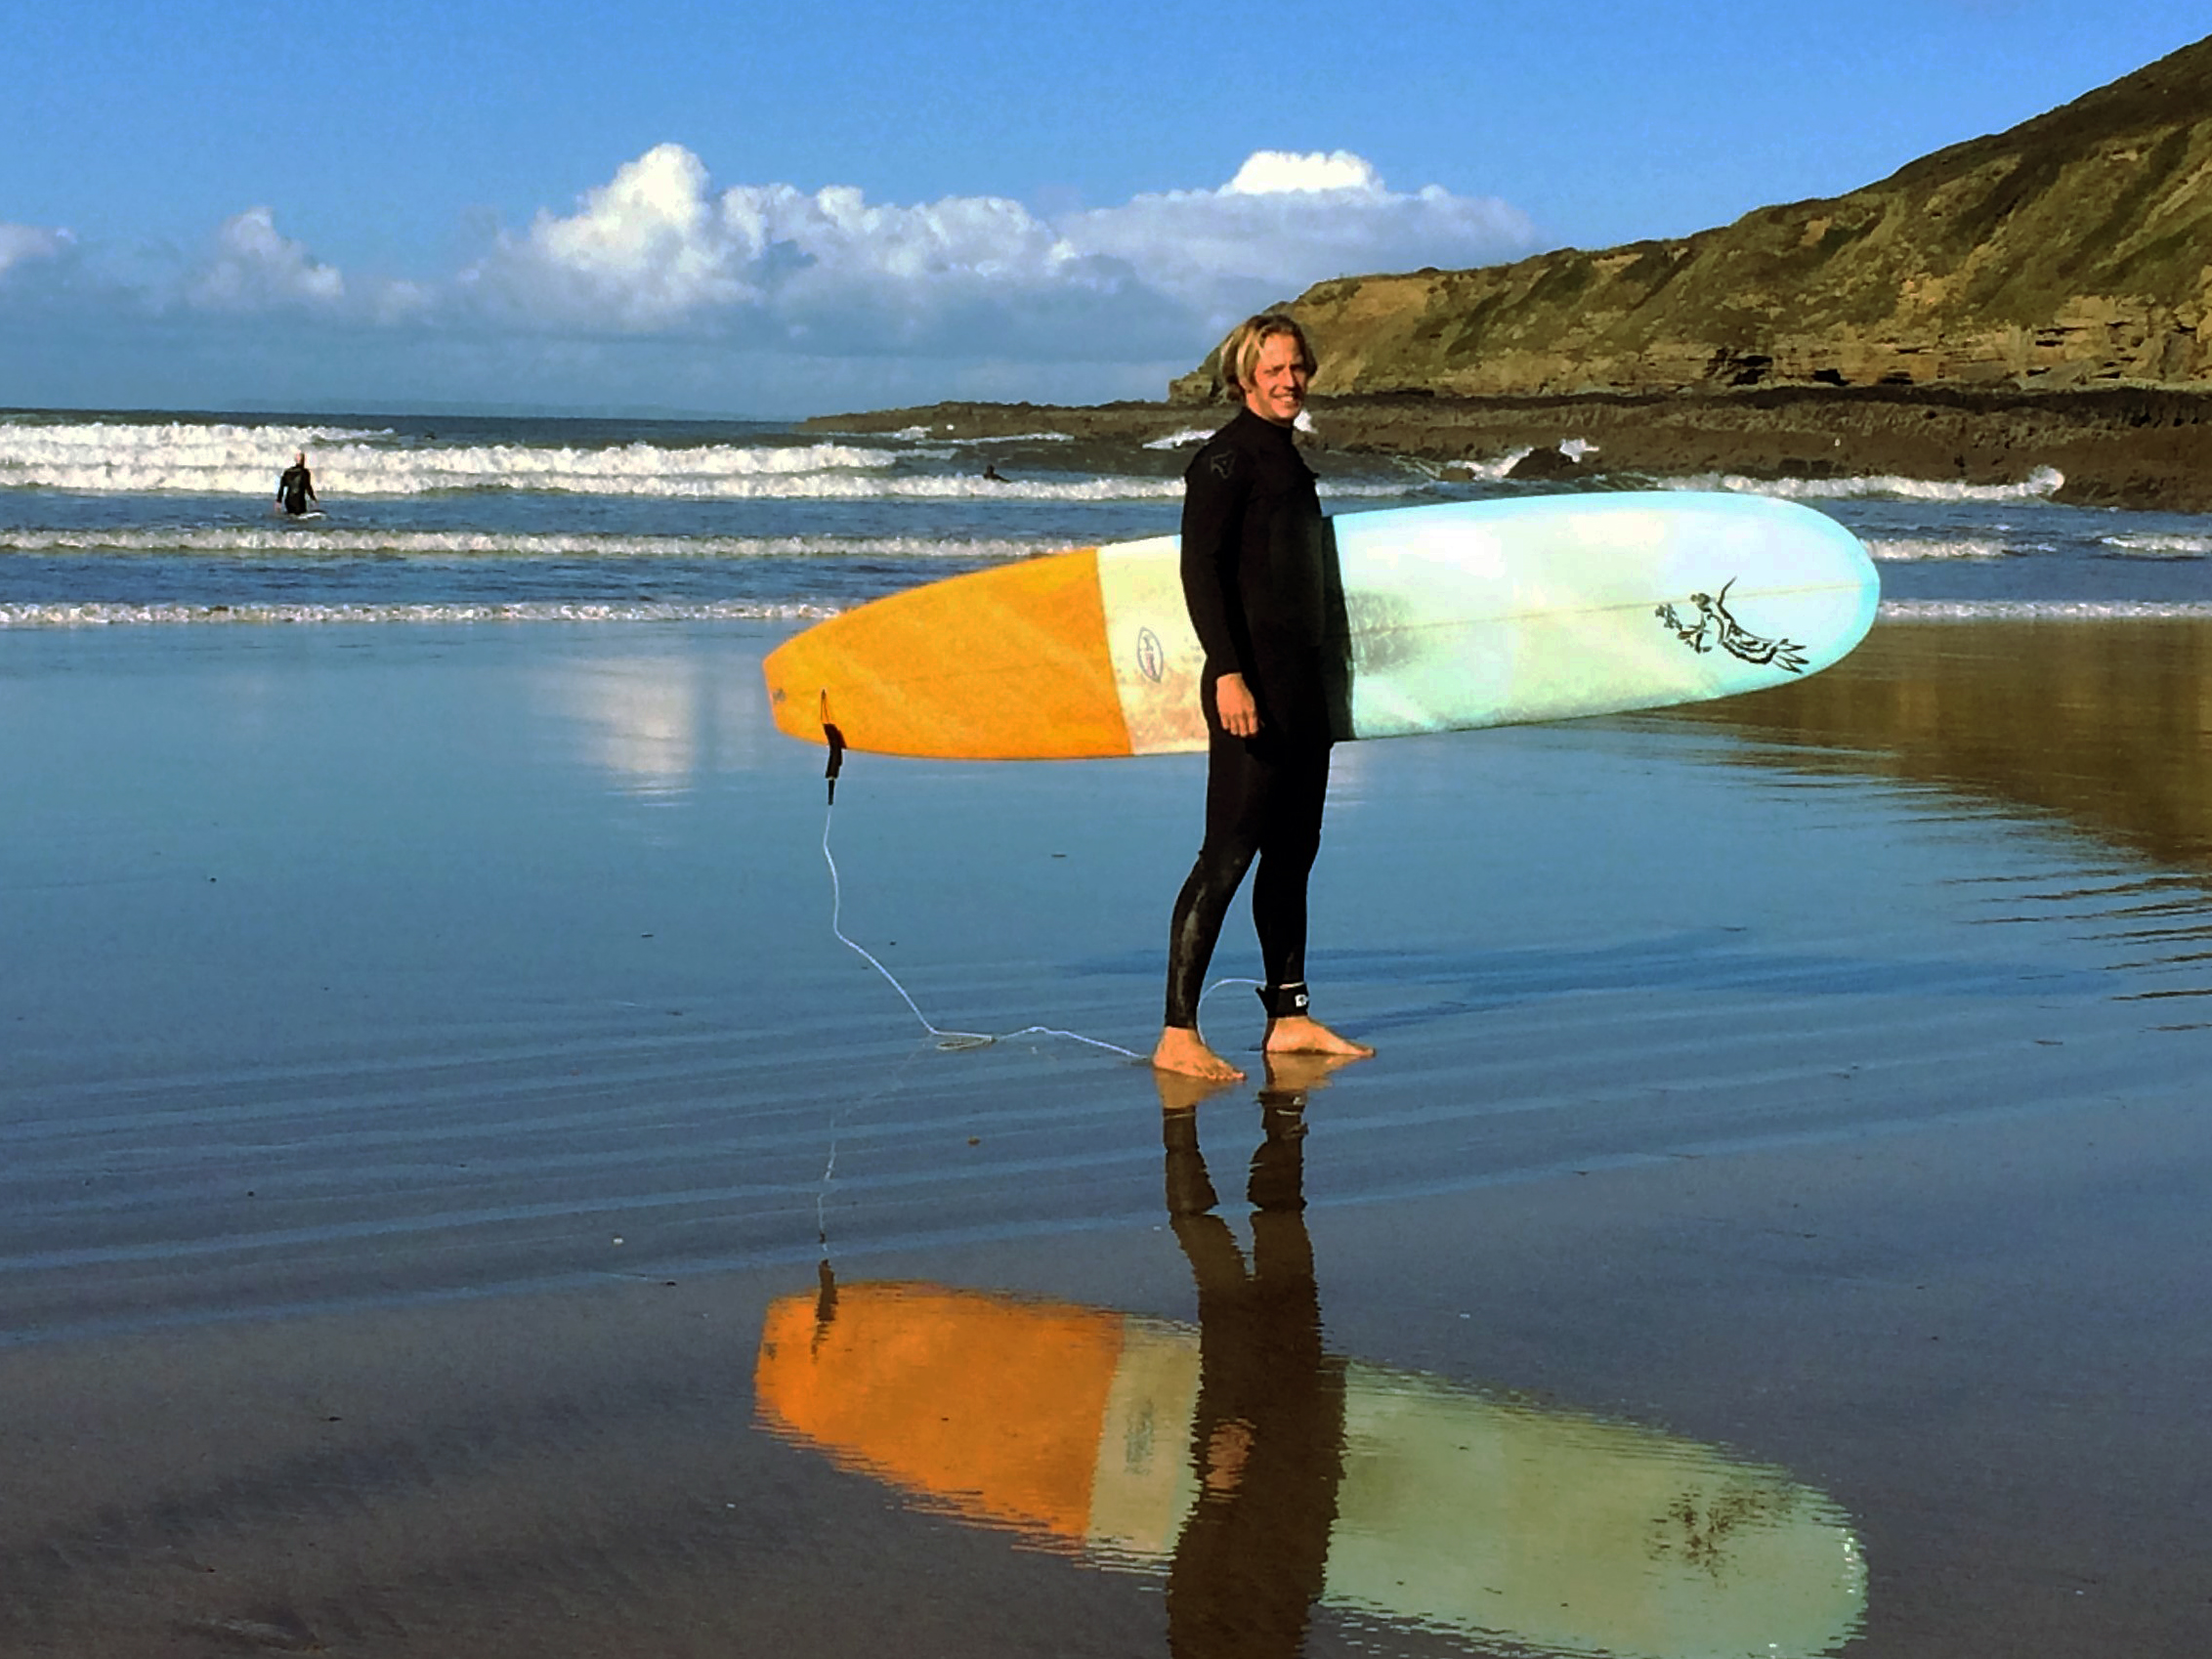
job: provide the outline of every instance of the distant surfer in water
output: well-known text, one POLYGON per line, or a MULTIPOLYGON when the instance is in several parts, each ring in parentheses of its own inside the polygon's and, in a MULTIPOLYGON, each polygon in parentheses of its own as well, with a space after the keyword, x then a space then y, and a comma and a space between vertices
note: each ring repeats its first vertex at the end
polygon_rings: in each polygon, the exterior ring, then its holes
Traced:
POLYGON ((304 452, 296 452, 294 463, 281 474, 277 488, 277 499, 286 513, 293 516, 305 515, 312 505, 319 505, 304 452))
POLYGON ((1210 734, 1205 840, 1171 915, 1164 1030, 1151 1061, 1160 1070, 1229 1082, 1245 1074, 1206 1045, 1198 1029, 1198 1000, 1227 909, 1256 859, 1253 908, 1266 980, 1259 994, 1268 1017, 1262 1051, 1363 1056, 1373 1053, 1311 1018, 1304 976, 1308 875, 1319 845, 1332 744, 1348 683, 1333 547, 1312 474, 1297 451, 1293 432, 1318 361, 1299 324, 1284 315, 1262 315, 1239 324, 1218 356, 1225 387, 1244 406, 1199 452, 1187 470, 1181 528, 1181 573, 1186 604, 1206 657, 1200 689, 1210 734))

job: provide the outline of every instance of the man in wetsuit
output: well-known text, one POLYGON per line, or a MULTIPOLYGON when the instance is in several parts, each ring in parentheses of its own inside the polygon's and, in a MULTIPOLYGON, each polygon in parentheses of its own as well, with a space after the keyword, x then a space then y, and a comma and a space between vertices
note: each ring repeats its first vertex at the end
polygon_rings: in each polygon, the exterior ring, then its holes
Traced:
POLYGON ((1171 918, 1165 1027, 1152 1060, 1161 1070, 1228 1082, 1244 1074, 1206 1045, 1198 1031, 1197 1004, 1220 926, 1247 871, 1257 861, 1253 906, 1266 982, 1259 994, 1268 1015, 1263 1050, 1361 1056, 1374 1052, 1311 1019, 1304 977, 1307 877, 1318 847, 1332 743, 1347 719, 1348 676, 1340 585, 1313 477, 1297 450, 1293 431, 1317 361, 1298 323, 1283 315, 1251 318, 1230 334, 1218 355, 1223 381, 1244 407, 1199 453, 1186 472, 1180 567, 1186 603, 1206 657, 1201 687, 1210 737, 1205 838, 1196 864, 1177 900, 1171 918))
POLYGON ((319 504, 309 468, 306 463, 304 451, 296 452, 294 463, 281 474, 277 489, 277 498, 286 513, 295 516, 304 515, 312 504, 319 504))

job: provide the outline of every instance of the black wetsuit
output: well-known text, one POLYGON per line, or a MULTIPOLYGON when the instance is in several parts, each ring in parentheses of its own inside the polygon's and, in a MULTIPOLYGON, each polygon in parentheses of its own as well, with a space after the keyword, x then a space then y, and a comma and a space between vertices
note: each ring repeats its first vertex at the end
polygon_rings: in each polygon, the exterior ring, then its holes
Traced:
POLYGON ((286 512, 295 516, 307 513, 310 503, 317 501, 310 471, 305 464, 294 464, 282 473, 278 487, 278 496, 286 512))
POLYGON ((1205 842, 1173 910, 1166 1001, 1167 1024, 1194 1029, 1205 975, 1228 906, 1256 857, 1254 908, 1271 1014, 1303 1013, 1307 877, 1318 849, 1332 741, 1348 732, 1348 676, 1340 582, 1312 475, 1297 452, 1291 431, 1245 410, 1213 437, 1187 468, 1180 565, 1186 604, 1206 656, 1201 697, 1211 735, 1205 842), (1217 707, 1217 681, 1226 673, 1241 673, 1258 707, 1260 729, 1244 740, 1223 731, 1217 707))

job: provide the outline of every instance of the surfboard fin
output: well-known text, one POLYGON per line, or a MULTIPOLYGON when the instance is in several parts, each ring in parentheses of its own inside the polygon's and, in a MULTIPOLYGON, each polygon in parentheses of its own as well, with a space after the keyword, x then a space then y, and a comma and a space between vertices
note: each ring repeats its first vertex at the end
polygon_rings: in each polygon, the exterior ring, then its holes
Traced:
POLYGON ((846 744, 836 724, 824 720, 823 728, 829 746, 829 756, 825 773, 829 805, 833 807, 835 785, 840 772, 846 744))

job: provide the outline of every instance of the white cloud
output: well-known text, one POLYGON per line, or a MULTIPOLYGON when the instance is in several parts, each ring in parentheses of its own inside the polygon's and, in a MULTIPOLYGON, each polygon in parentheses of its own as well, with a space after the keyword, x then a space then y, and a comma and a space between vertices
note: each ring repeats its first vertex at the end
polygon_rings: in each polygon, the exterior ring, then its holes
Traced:
POLYGON ((214 253, 189 280, 186 292, 189 304, 213 311, 253 312, 301 306, 330 307, 345 298, 345 280, 338 269, 315 260, 301 243, 285 237, 276 230, 273 211, 265 206, 247 209, 225 222, 218 232, 214 253))
POLYGON ((68 232, 0 222, 0 276, 4 276, 12 266, 35 260, 58 258, 70 247, 73 239, 68 232))
POLYGON ((1061 226, 1070 237, 1092 251, 1119 258, 1218 321, 1268 296, 1288 297, 1326 277, 1392 270, 1481 265, 1526 252, 1534 237, 1527 216, 1499 199, 1461 196, 1432 185, 1411 194, 1390 191, 1370 162, 1344 151, 1310 155, 1259 150, 1222 190, 1138 195, 1125 205, 1073 216, 1061 226))
POLYGON ((638 333, 696 328, 774 339, 848 340, 861 350, 892 343, 924 344, 954 317, 978 305, 1009 305, 1098 280, 1053 232, 1015 201, 994 197, 957 197, 915 206, 871 204, 856 187, 830 187, 810 195, 785 184, 734 187, 714 196, 703 164, 681 146, 663 145, 618 170, 611 184, 587 193, 572 217, 540 214, 525 235, 503 237, 489 258, 462 275, 461 287, 509 317, 638 333))
POLYGON ((1265 150, 1253 152, 1221 193, 1252 193, 1312 192, 1344 190, 1381 194, 1383 186, 1378 171, 1365 159, 1347 151, 1300 153, 1265 150))
POLYGON ((502 243, 504 274, 510 276, 513 294, 528 310, 542 306, 558 315, 593 314, 623 326, 651 329, 704 310, 755 301, 759 292, 743 279, 744 249, 723 232, 706 194, 707 171, 695 155, 678 146, 663 145, 618 169, 612 183, 588 192, 581 212, 562 220, 541 212, 524 240, 502 243))
POLYGON ((740 185, 713 195, 705 167, 689 149, 667 143, 625 165, 566 218, 541 213, 524 235, 508 237, 461 278, 460 288, 512 319, 631 332, 699 331, 832 352, 953 351, 1070 357, 1069 330, 1126 333, 1125 345, 1084 343, 1093 358, 1159 354, 1171 336, 1187 346, 1252 305, 1289 296, 1326 276, 1411 266, 1478 264, 1526 250, 1532 235, 1526 217, 1498 200, 1458 196, 1433 185, 1412 195, 1388 191, 1373 165, 1352 153, 1255 152, 1222 189, 1141 195, 1121 206, 1042 218, 1002 196, 949 197, 917 205, 872 204, 858 188, 837 186, 809 194, 784 184, 740 185))
POLYGON ((374 321, 386 325, 401 324, 420 320, 432 315, 440 303, 437 291, 429 285, 409 280, 388 280, 373 286, 368 295, 368 313, 374 321))
POLYGON ((625 163, 572 206, 494 234, 479 259, 444 275, 356 276, 282 232, 268 205, 234 214, 194 258, 154 243, 83 245, 67 232, 0 223, 0 357, 37 355, 64 401, 81 400, 97 360, 149 384, 160 353, 184 383, 198 384, 210 360, 233 377, 226 397, 319 401, 313 388, 341 373, 362 388, 346 396, 676 402, 697 407, 821 408, 953 396, 1085 398, 1146 395, 1202 356, 1234 318, 1338 274, 1486 263, 1526 251, 1529 224, 1510 205, 1431 187, 1400 193, 1356 153, 1255 151, 1221 187, 1142 194, 1113 206, 1049 211, 992 194, 888 204, 848 184, 808 191, 781 182, 716 186, 699 155, 666 143, 625 163), (300 350, 333 327, 349 332, 345 354, 300 350))

